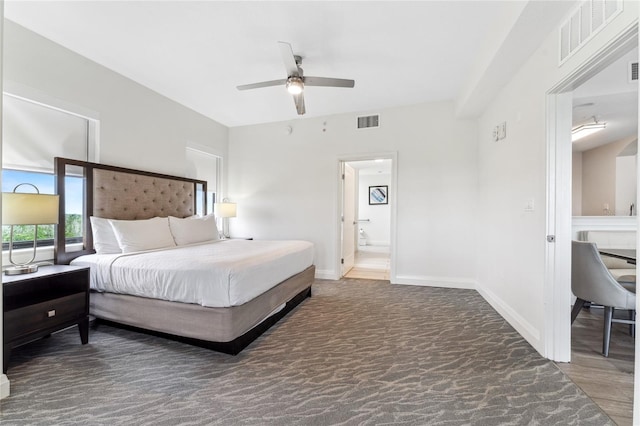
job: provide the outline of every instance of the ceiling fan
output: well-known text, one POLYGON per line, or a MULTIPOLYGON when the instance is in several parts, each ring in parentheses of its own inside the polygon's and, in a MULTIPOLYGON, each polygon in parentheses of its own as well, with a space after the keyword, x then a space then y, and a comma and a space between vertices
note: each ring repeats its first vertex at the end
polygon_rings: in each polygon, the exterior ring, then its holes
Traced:
POLYGON ((315 86, 336 87, 353 88, 355 84, 355 80, 333 78, 304 76, 301 66, 302 61, 302 57, 298 55, 294 55, 290 44, 285 42, 278 42, 287 73, 287 78, 237 86, 237 90, 245 90, 266 87, 281 85, 285 85, 289 93, 292 94, 298 115, 302 115, 306 113, 303 93, 305 86, 315 86))

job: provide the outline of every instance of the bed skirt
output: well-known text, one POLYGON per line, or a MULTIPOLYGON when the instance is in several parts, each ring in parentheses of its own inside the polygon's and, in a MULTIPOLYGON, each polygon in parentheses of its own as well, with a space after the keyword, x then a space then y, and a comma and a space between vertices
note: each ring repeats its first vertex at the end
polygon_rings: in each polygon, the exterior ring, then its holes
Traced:
POLYGON ((188 304, 113 293, 90 292, 90 314, 99 319, 164 335, 223 352, 236 354, 303 300, 311 295, 310 290, 315 274, 314 265, 282 282, 261 295, 242 305, 225 308, 204 307, 196 304, 188 304), (284 308, 277 310, 285 304, 284 308))

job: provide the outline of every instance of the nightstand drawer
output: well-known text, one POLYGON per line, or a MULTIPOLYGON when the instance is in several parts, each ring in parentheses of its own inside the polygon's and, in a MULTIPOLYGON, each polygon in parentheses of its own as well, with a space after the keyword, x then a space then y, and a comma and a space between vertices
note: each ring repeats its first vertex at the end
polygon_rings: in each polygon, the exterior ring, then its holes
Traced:
POLYGON ((16 347, 49 335, 64 328, 77 324, 82 344, 87 344, 89 335, 89 268, 66 265, 49 265, 40 267, 37 272, 20 275, 2 275, 3 299, 3 372, 7 373, 11 351, 16 347))
POLYGON ((66 322, 81 318, 86 315, 85 308, 86 293, 79 293, 9 311, 4 313, 4 339, 7 341, 16 337, 23 336, 57 326, 66 322))

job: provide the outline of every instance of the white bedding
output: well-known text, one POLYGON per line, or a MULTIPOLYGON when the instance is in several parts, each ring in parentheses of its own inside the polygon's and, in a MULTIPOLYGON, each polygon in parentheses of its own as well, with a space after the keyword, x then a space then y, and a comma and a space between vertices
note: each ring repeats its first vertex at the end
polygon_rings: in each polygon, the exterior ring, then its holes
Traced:
POLYGON ((312 243, 305 241, 221 240, 200 244, 135 253, 90 255, 81 256, 72 261, 72 265, 91 266, 91 288, 98 291, 126 294, 172 301, 198 304, 209 307, 226 307, 242 305, 288 278, 304 270, 313 264, 314 249, 312 243))

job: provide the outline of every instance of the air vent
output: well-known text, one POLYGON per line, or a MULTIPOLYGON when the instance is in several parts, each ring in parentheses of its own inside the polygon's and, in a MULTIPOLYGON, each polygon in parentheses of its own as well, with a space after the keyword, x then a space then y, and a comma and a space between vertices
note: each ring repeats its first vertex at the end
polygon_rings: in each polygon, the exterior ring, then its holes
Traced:
POLYGON ((628 78, 630 83, 636 81, 638 81, 639 73, 638 62, 631 62, 629 63, 628 74, 628 78))
POLYGON ((578 3, 578 5, 560 27, 559 35, 560 41, 560 63, 561 65, 584 45, 596 34, 600 31, 623 10, 623 0, 587 0, 578 3))
POLYGON ((370 116, 366 116, 358 117, 357 120, 357 128, 359 129, 366 128, 379 127, 379 116, 377 115, 374 115, 370 116))

